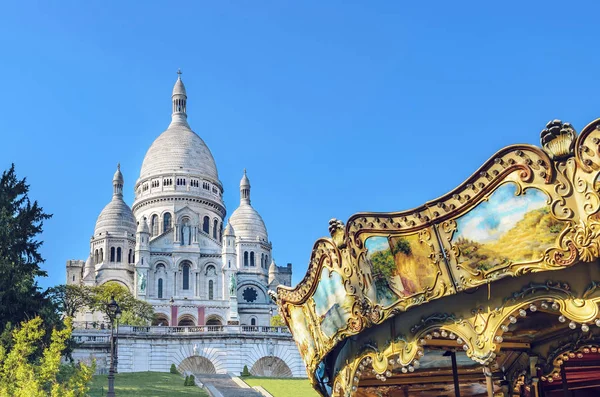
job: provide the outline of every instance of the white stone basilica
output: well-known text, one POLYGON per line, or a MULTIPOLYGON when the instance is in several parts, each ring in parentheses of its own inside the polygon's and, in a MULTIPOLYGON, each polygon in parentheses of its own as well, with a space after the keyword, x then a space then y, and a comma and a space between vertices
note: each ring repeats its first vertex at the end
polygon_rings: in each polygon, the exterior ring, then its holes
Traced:
MULTIPOLYGON (((123 199, 124 178, 119 166, 113 178, 112 199, 100 213, 90 243, 90 255, 87 261, 67 260, 67 280, 69 284, 99 285, 113 281, 124 285, 140 299, 146 300, 154 306, 157 317, 155 325, 183 326, 235 324, 265 326, 270 325, 270 309, 277 311, 266 292, 279 284, 291 285, 291 264, 281 268, 275 265, 266 227, 259 213, 252 207, 250 198, 251 186, 245 171, 240 183, 240 206, 233 212, 225 228, 226 210, 223 198, 223 185, 219 179, 215 161, 207 145, 190 127, 187 121, 187 94, 179 72, 172 94, 172 121, 166 130, 156 138, 146 153, 135 188, 135 199, 131 209, 123 199)), ((97 314, 85 313, 77 320, 86 321, 97 321, 97 314)))

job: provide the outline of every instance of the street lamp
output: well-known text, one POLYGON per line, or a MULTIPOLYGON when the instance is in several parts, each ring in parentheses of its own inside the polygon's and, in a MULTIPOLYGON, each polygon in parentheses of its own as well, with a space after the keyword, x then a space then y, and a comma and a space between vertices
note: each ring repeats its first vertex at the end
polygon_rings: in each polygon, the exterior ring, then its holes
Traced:
MULTIPOLYGON (((270 317, 269 326, 270 327, 272 327, 272 321, 273 311, 273 307, 270 307, 269 312, 270 317)), ((272 328, 268 328, 270 329, 272 328)))
POLYGON ((114 387, 115 369, 115 349, 114 326, 114 320, 119 318, 121 315, 121 311, 118 305, 113 296, 112 296, 107 308, 108 308, 107 314, 109 318, 111 325, 111 334, 110 357, 110 365, 108 379, 108 388, 107 397, 115 397, 114 387))
POLYGON ((119 320, 121 317, 122 313, 120 307, 119 308, 117 304, 117 308, 115 312, 116 324, 116 331, 114 349, 114 370, 115 374, 118 373, 118 349, 119 327, 119 320))

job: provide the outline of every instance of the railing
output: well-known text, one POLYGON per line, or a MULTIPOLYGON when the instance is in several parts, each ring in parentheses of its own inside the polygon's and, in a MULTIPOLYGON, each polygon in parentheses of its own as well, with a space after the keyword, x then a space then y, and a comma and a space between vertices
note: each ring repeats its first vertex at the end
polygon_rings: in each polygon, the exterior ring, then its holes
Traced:
MULTIPOLYGON (((272 334, 291 335, 289 329, 285 327, 257 326, 239 325, 203 325, 199 326, 118 326, 119 335, 138 334, 231 334, 272 334)), ((103 331, 98 328, 89 328, 81 327, 79 323, 74 323, 75 328, 74 333, 78 335, 74 338, 84 338, 85 333, 97 333, 103 331)), ((109 328, 104 327, 104 332, 108 333, 109 328)), ((90 335, 88 337, 99 337, 90 335)))
POLYGON ((87 344, 106 344, 110 343, 110 336, 106 335, 74 335, 73 338, 76 343, 87 344))

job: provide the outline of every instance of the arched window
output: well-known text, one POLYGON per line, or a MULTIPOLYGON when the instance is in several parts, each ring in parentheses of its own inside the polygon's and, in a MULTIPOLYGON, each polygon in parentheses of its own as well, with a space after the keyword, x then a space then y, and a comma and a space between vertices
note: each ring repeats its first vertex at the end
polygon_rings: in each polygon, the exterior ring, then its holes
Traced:
POLYGON ((265 255, 265 266, 266 268, 270 265, 268 257, 268 255, 265 255))
POLYGON ((219 241, 222 242, 223 236, 223 223, 221 222, 219 226, 219 241))
POLYGON ((133 263, 133 253, 132 249, 129 249, 128 256, 128 263, 133 263))
POLYGON ((247 267, 248 265, 248 253, 246 250, 244 253, 244 266, 247 267))
POLYGON ((250 266, 253 267, 255 266, 255 257, 254 252, 250 252, 250 266))
POLYGON ((103 262, 103 248, 100 248, 100 262, 103 262))
POLYGON ((209 232, 209 217, 207 216, 206 215, 203 219, 203 231, 208 234, 209 232))
POLYGON ((163 298, 163 280, 164 279, 160 278, 158 280, 158 299, 163 298))
POLYGON ((115 247, 111 247, 110 252, 110 262, 115 262, 115 247))
POLYGON ((118 247, 117 250, 117 260, 116 260, 119 264, 122 260, 122 252, 121 247, 118 247))
POLYGON ((214 220, 213 225, 213 232, 212 234, 214 239, 217 239, 218 225, 218 221, 216 220, 214 220))
POLYGON ((185 290, 189 290, 189 284, 190 268, 188 264, 184 264, 182 267, 182 271, 183 273, 182 277, 183 281, 182 289, 185 290))
POLYGON ((264 255, 265 254, 261 253, 261 268, 265 268, 266 267, 264 263, 264 255))
POLYGON ((151 221, 151 228, 152 236, 157 236, 159 233, 159 226, 158 217, 156 214, 152 216, 151 221))
POLYGON ((256 320, 255 318, 251 318, 251 325, 254 326, 256 325, 256 320))
POLYGON ((167 212, 167 213, 164 214, 163 219, 163 232, 165 232, 171 229, 171 214, 167 212))
POLYGON ((99 254, 98 249, 95 250, 94 259, 94 264, 98 264, 99 258, 99 254))
POLYGON ((212 300, 213 298, 213 280, 209 280, 209 284, 208 289, 209 300, 212 300))

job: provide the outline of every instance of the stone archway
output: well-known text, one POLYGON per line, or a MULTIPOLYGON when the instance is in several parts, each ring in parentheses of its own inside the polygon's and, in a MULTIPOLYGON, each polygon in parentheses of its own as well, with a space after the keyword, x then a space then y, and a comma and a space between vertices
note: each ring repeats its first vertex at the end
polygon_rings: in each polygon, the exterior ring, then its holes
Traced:
POLYGON ((200 374, 216 374, 216 370, 214 364, 208 359, 204 357, 198 356, 192 356, 185 359, 179 364, 177 368, 179 372, 183 374, 187 373, 200 374))
POLYGON ((179 319, 177 325, 180 326, 196 326, 196 321, 194 317, 190 315, 186 314, 187 315, 182 315, 179 319))
POLYGON ((211 315, 207 317, 206 322, 205 324, 209 326, 222 326, 223 324, 224 323, 222 318, 216 315, 211 315))
POLYGON ((256 361, 250 370, 250 373, 255 376, 278 377, 293 377, 292 372, 288 365, 281 359, 277 357, 273 356, 267 356, 263 357, 256 361))
POLYGON ((155 314, 155 315, 152 321, 152 326, 169 326, 169 320, 167 316, 165 314, 159 313, 160 314, 155 314))

